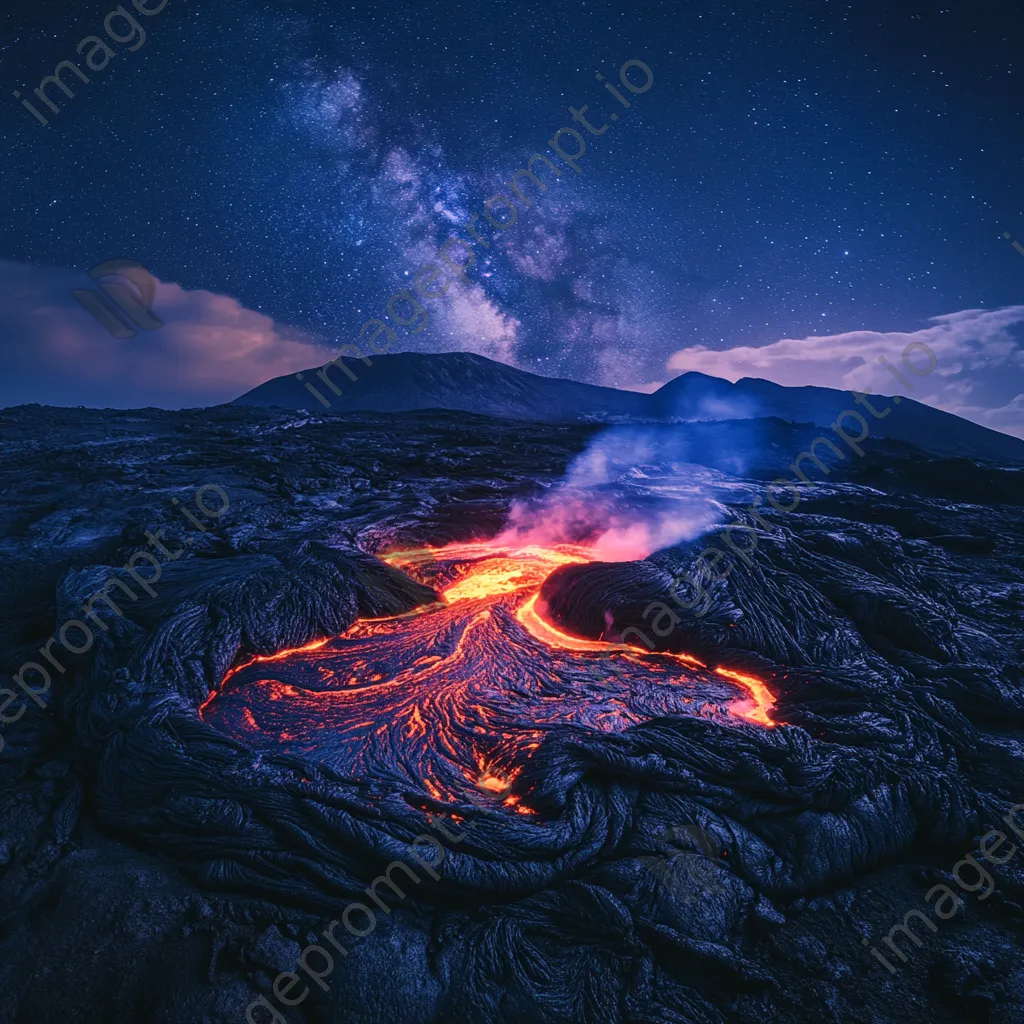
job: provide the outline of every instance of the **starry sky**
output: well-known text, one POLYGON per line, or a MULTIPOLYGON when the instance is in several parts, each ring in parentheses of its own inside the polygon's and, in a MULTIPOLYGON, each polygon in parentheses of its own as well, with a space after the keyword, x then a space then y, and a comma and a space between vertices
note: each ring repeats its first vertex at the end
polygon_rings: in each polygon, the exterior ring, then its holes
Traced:
POLYGON ((586 153, 506 229, 488 228, 467 279, 432 306, 425 330, 403 331, 392 351, 473 351, 537 373, 647 390, 690 367, 729 376, 730 352, 765 351, 743 371, 801 384, 793 375, 793 344, 817 354, 851 350, 865 334, 898 339, 972 320, 956 337, 972 354, 948 369, 937 403, 1015 433, 1024 422, 1024 257, 1011 243, 1024 238, 1023 35, 1012 3, 836 2, 470 2, 349 4, 315 0, 234 3, 173 0, 149 17, 126 5, 146 40, 123 17, 111 23, 125 43, 105 39, 103 25, 113 0, 50 0, 0 14, 0 128, 4 216, 0 222, 0 318, 15 326, 0 329, 0 403, 199 405, 228 399, 268 377, 322 361, 385 309, 388 298, 466 222, 534 151, 552 156, 548 141, 584 103, 601 136, 586 135, 586 153), (137 259, 161 282, 155 306, 169 329, 115 344, 68 295, 91 267, 118 256, 137 259), (76 44, 98 33, 116 53, 86 84, 65 74, 75 94, 41 125, 20 103, 62 59, 86 63, 76 44), (618 70, 629 59, 647 63, 655 81, 642 95, 625 92, 618 70), (599 73, 633 103, 627 111, 597 78, 599 73), (787 372, 772 363, 780 344, 786 345, 787 372))

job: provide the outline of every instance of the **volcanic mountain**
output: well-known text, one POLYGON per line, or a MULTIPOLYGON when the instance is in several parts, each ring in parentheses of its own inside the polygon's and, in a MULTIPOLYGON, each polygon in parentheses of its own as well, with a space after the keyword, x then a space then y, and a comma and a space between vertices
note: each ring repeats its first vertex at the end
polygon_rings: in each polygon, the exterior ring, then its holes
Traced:
MULTIPOLYGON (((879 420, 855 404, 851 392, 817 386, 787 387, 757 378, 742 378, 734 383, 698 372, 683 373, 650 395, 533 374, 471 353, 456 352, 439 354, 405 353, 372 357, 370 366, 356 359, 341 358, 344 370, 327 367, 333 390, 313 368, 298 375, 276 377, 235 399, 233 405, 303 409, 311 411, 397 413, 439 408, 535 422, 668 422, 775 418, 827 428, 844 409, 857 409, 869 422, 871 436, 909 442, 931 453, 1024 464, 1024 442, 903 396, 866 396, 876 411, 890 410, 879 420)), ((855 436, 857 423, 851 416, 843 426, 855 436)))

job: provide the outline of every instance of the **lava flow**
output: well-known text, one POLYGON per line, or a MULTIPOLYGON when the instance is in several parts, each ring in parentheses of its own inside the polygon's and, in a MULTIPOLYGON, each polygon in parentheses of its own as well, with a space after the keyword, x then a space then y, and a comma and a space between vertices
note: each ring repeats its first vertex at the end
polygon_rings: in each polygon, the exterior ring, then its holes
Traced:
MULTIPOLYGON (((468 793, 503 794, 549 731, 560 727, 615 733, 639 722, 667 715, 693 715, 718 707, 768 728, 773 724, 767 713, 775 702, 766 686, 755 677, 708 666, 685 654, 653 653, 630 645, 572 637, 544 619, 536 607, 540 585, 557 566, 594 560, 588 549, 572 545, 511 547, 485 542, 389 553, 383 559, 442 594, 444 602, 391 618, 359 620, 342 635, 250 661, 232 670, 201 708, 203 720, 256 748, 312 756, 351 777, 398 780, 426 790, 437 799, 464 802, 468 793)), ((521 813, 531 813, 514 794, 502 802, 521 813)))

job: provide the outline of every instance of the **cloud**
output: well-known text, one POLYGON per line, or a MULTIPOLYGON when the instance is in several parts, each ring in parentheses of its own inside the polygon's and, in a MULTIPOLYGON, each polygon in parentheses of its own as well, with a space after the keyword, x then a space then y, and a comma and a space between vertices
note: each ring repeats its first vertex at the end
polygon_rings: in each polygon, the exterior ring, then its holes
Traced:
POLYGON ((0 407, 28 403, 128 408, 152 405, 170 408, 226 403, 267 379, 323 363, 332 355, 312 338, 295 329, 277 325, 270 317, 242 306, 236 299, 203 290, 189 291, 174 283, 157 282, 152 309, 165 326, 124 339, 113 338, 71 294, 72 289, 94 289, 97 283, 81 272, 0 261, 0 321, 5 325, 0 354, 0 407))
POLYGON ((697 345, 678 350, 668 358, 667 369, 679 371, 699 371, 735 382, 745 376, 764 378, 786 386, 815 385, 853 391, 908 395, 925 403, 1004 432, 1024 437, 1024 357, 1019 328, 1024 322, 1024 306, 1016 305, 993 310, 971 309, 935 317, 928 321, 930 326, 911 332, 854 331, 841 334, 781 340, 761 347, 740 346, 718 351, 697 345), (935 353, 936 367, 927 377, 914 376, 906 367, 904 357, 919 370, 927 370, 929 359, 925 345, 935 353), (881 356, 913 386, 908 391, 879 360, 881 356))

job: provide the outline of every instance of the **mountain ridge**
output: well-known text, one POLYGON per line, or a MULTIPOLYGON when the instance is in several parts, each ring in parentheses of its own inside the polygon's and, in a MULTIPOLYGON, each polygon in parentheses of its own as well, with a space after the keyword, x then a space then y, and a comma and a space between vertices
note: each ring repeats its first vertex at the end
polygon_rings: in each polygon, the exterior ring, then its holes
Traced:
POLYGON ((861 416, 871 437, 908 441, 929 452, 1024 464, 1024 441, 903 396, 863 395, 859 405, 851 392, 811 385, 787 386, 751 376, 733 382, 696 371, 684 372, 650 394, 550 377, 516 368, 473 353, 458 352, 434 354, 409 352, 376 356, 366 362, 345 357, 326 369, 315 367, 297 374, 275 377, 233 400, 232 405, 305 409, 311 412, 405 412, 435 408, 542 422, 664 423, 775 417, 831 429, 840 413, 845 415, 840 427, 854 437, 862 430, 856 416, 861 416))

